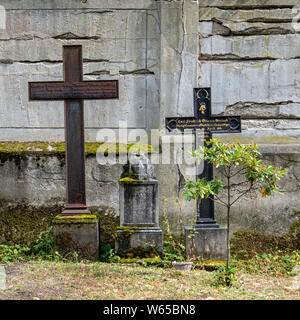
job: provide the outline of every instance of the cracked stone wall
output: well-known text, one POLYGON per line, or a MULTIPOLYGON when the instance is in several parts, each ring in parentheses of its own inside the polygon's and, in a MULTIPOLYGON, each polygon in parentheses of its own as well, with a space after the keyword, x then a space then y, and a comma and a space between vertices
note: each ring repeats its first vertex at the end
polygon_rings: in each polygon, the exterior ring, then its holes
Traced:
POLYGON ((157 5, 151 1, 132 0, 128 1, 85 1, 77 0, 71 1, 51 0, 27 1, 0 1, 0 3, 6 10, 6 28, 0 31, 0 132, 1 140, 60 141, 64 139, 64 117, 63 102, 28 102, 28 81, 55 81, 62 80, 62 45, 83 45, 84 71, 84 80, 116 79, 120 81, 120 100, 106 101, 85 101, 86 139, 94 142, 98 128, 118 128, 120 120, 127 121, 129 128, 150 128, 159 126, 158 78, 159 56, 159 26, 157 20, 157 5))
MULTIPOLYGON (((291 222, 296 220, 295 213, 299 212, 300 206, 299 196, 300 192, 300 164, 299 160, 300 148, 300 88, 299 84, 300 76, 300 28, 295 25, 295 18, 300 12, 296 7, 300 5, 300 1, 272 0, 200 0, 199 5, 199 59, 198 82, 200 86, 207 86, 212 88, 212 102, 213 114, 240 115, 242 119, 242 133, 238 135, 225 135, 227 141, 238 140, 244 142, 255 142, 259 144, 264 154, 264 160, 288 169, 288 175, 281 181, 281 185, 285 192, 281 197, 276 195, 269 198, 247 198, 234 207, 232 221, 234 231, 244 227, 253 228, 274 233, 286 232, 291 222)), ((223 207, 217 206, 216 213, 217 220, 222 224, 227 220, 223 207)))
POLYGON ((199 2, 199 24, 200 44, 199 67, 199 85, 212 87, 213 112, 221 114, 238 114, 242 116, 243 122, 243 131, 242 136, 245 141, 254 140, 259 143, 285 143, 300 144, 300 88, 299 84, 300 76, 300 40, 300 28, 296 31, 294 21, 295 17, 299 11, 294 8, 300 5, 299 1, 282 1, 278 0, 254 1, 240 1, 236 0, 216 1, 203 0, 199 2))
MULTIPOLYGON (((84 80, 118 79, 120 83, 120 101, 85 101, 86 140, 94 142, 99 128, 117 129, 120 121, 127 121, 129 128, 159 128, 164 130, 164 117, 193 116, 193 87, 212 87, 212 113, 241 115, 243 132, 235 135, 223 135, 228 141, 257 142, 261 147, 267 160, 289 169, 289 175, 282 181, 282 185, 287 191, 284 195, 261 199, 247 199, 236 207, 233 212, 234 230, 250 227, 273 233, 286 232, 295 219, 292 215, 300 211, 300 110, 300 31, 294 29, 295 6, 300 5, 299 0, 188 0, 184 1, 124 0, 88 0, 84 3, 80 0, 0 0, 0 4, 6 9, 6 28, 0 30, 0 140, 37 141, 62 141, 64 137, 63 102, 28 102, 28 81, 53 81, 62 80, 62 46, 66 44, 83 44, 84 70, 84 80)), ((62 203, 64 196, 64 169, 55 158, 44 159, 44 166, 37 166, 35 159, 28 159, 18 166, 11 161, 0 166, 0 175, 5 186, 0 193, 0 198, 11 201, 26 199, 34 206, 56 202, 62 203)), ((160 210, 161 222, 167 217, 173 230, 180 232, 183 226, 189 224, 195 209, 194 203, 185 203, 181 195, 185 172, 184 165, 156 165, 156 175, 160 182, 160 210)), ((118 178, 123 168, 117 165, 109 167, 99 166, 93 158, 87 160, 87 191, 89 205, 96 207, 109 207, 118 213, 118 178)), ((224 211, 217 206, 216 216, 219 223, 225 223, 224 211)))

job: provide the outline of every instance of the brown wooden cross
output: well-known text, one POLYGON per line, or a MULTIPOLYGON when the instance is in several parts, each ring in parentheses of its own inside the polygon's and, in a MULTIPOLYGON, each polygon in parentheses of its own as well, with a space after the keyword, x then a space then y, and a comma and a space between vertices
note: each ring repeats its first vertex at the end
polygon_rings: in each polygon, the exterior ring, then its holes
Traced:
POLYGON ((86 202, 85 160, 84 118, 84 103, 83 99, 118 99, 119 95, 118 80, 106 81, 83 81, 83 71, 82 46, 63 46, 63 59, 64 81, 58 82, 29 82, 29 100, 65 100, 65 106, 64 112, 65 116, 66 166, 66 182, 67 200, 62 215, 71 215, 90 214, 86 202))

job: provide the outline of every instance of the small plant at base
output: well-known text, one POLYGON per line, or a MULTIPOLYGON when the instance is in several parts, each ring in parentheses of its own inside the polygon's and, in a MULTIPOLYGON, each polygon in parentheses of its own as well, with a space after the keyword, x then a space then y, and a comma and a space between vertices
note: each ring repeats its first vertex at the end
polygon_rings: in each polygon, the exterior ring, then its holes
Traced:
POLYGON ((228 267, 226 266, 222 266, 217 269, 213 274, 214 274, 215 280, 213 283, 214 286, 225 286, 230 287, 236 279, 235 275, 236 269, 234 266, 230 265, 228 267))
POLYGON ((29 258, 30 248, 26 247, 22 247, 18 245, 8 246, 10 245, 0 245, 0 262, 6 263, 10 263, 16 261, 21 261, 28 260, 29 258))
POLYGON ((209 181, 205 178, 192 181, 188 179, 185 183, 183 194, 188 201, 193 200, 210 198, 214 200, 227 208, 227 250, 226 267, 229 271, 230 257, 230 242, 229 238, 230 230, 230 217, 231 207, 239 200, 249 193, 260 190, 262 197, 269 196, 274 192, 281 193, 277 183, 280 178, 286 174, 286 170, 265 165, 259 158, 261 156, 256 145, 243 145, 239 143, 225 144, 216 139, 212 139, 206 142, 207 146, 201 147, 191 153, 199 164, 202 159, 219 168, 220 172, 224 178, 225 182, 217 178, 209 181), (233 180, 236 176, 243 177, 243 179, 236 181, 233 180), (226 191, 224 197, 219 196, 222 191, 226 191))
POLYGON ((100 254, 100 258, 99 258, 101 262, 118 262, 120 259, 120 257, 116 255, 114 249, 113 250, 109 244, 107 244, 101 248, 100 254))
POLYGON ((32 249, 32 253, 36 256, 43 258, 41 259, 49 260, 60 261, 62 258, 60 254, 56 251, 55 252, 54 248, 53 227, 50 227, 47 231, 43 232, 39 235, 35 245, 33 245, 32 249))
POLYGON ((180 262, 185 261, 185 247, 184 245, 180 243, 176 243, 174 239, 169 239, 171 240, 164 241, 163 258, 164 261, 171 262, 175 261, 180 262))

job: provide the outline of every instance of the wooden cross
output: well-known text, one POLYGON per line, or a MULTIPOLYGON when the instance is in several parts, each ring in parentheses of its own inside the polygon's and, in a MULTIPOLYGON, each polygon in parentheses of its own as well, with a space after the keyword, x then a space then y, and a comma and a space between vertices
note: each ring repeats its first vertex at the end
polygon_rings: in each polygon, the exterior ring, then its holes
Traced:
POLYGON ((29 100, 64 100, 65 104, 64 111, 65 116, 66 168, 66 186, 67 200, 62 215, 73 215, 90 214, 86 202, 85 160, 84 118, 84 99, 118 99, 119 95, 118 80, 106 81, 83 81, 83 71, 82 46, 63 46, 63 59, 64 81, 54 82, 29 82, 29 100))
MULTIPOLYGON (((211 115, 211 92, 210 88, 196 88, 194 91, 194 117, 178 118, 180 117, 166 118, 166 128, 170 131, 177 129, 183 132, 188 129, 192 131, 195 136, 195 147, 198 148, 198 145, 196 135, 196 130, 204 130, 204 142, 211 140, 213 132, 222 133, 241 133, 241 120, 239 116, 217 116, 211 115)), ((214 205, 213 199, 204 199, 198 198, 197 203, 197 216, 196 227, 219 227, 215 220, 214 205)), ((208 181, 213 180, 213 165, 204 160, 204 168, 201 174, 196 177, 200 179, 206 177, 208 181)))

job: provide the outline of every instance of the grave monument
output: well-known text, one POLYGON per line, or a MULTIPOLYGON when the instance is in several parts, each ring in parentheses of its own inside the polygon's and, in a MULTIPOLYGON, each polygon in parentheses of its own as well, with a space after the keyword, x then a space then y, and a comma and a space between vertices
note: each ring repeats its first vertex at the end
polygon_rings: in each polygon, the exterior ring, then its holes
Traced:
POLYGON ((85 258, 97 260, 99 253, 99 227, 97 217, 91 214, 86 203, 85 155, 84 122, 84 99, 118 99, 119 94, 118 85, 118 81, 114 80, 110 81, 83 81, 83 69, 82 46, 63 46, 63 59, 64 81, 54 82, 29 82, 29 99, 42 101, 49 100, 64 100, 65 104, 65 147, 66 169, 66 204, 62 213, 55 218, 54 223, 54 232, 55 246, 58 251, 64 252, 77 251, 80 258, 85 258))
POLYGON ((117 230, 117 237, 115 243, 116 252, 120 249, 125 250, 137 247, 144 247, 144 248, 154 245, 157 251, 162 251, 163 247, 163 236, 161 228, 159 226, 159 210, 158 201, 159 183, 154 177, 154 171, 153 166, 147 163, 147 159, 142 155, 132 156, 123 173, 120 180, 120 226, 117 230))
MULTIPOLYGON (((201 257, 205 259, 226 260, 226 228, 222 228, 216 223, 215 218, 214 202, 213 199, 204 199, 198 198, 197 203, 197 217, 195 226, 185 228, 186 242, 186 253, 188 257, 201 257)), ((192 130, 195 137, 195 146, 197 149, 200 141, 197 138, 197 130, 202 130, 204 136, 202 143, 211 140, 213 132, 220 133, 237 133, 241 132, 241 121, 239 116, 215 116, 211 114, 211 92, 210 88, 196 88, 194 91, 194 117, 188 117, 182 118, 178 117, 170 118, 166 118, 166 128, 170 131, 177 129, 182 132, 185 130, 192 130)), ((200 179, 207 178, 208 181, 213 179, 213 165, 204 160, 204 167, 202 173, 196 176, 200 179)))

